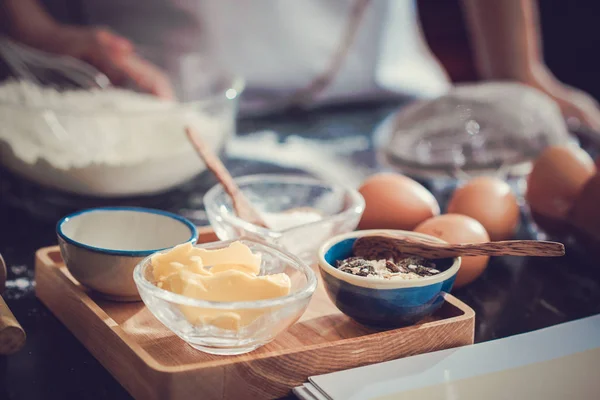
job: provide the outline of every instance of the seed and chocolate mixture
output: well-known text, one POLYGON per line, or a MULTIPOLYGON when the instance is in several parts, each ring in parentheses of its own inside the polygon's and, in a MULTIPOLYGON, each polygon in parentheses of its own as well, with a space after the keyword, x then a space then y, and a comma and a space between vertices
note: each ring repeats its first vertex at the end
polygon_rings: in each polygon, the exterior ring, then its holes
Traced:
POLYGON ((355 275, 369 277, 374 277, 386 279, 417 279, 422 277, 431 276, 441 272, 435 268, 435 263, 420 257, 407 256, 398 260, 369 260, 359 257, 352 257, 342 260, 337 260, 336 267, 340 270, 355 275))
MULTIPOLYGON (((353 248, 353 256, 336 262, 336 268, 344 272, 360 276, 384 279, 402 279, 406 280, 417 279, 438 274, 441 272, 435 261, 427 259, 422 257, 402 254, 394 248, 388 245, 389 241, 381 240, 375 236, 358 238, 353 248)), ((440 264, 446 264, 444 261, 440 264)))

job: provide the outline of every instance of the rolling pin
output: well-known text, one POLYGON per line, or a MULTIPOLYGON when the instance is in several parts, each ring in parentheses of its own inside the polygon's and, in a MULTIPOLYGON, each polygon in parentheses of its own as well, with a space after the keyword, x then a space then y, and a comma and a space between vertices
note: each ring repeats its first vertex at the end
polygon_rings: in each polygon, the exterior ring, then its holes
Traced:
MULTIPOLYGON (((25 332, 10 310, 8 306, 0 295, 0 355, 6 355, 14 353, 20 350, 23 346, 25 344, 26 336, 25 332)), ((6 265, 1 255, 0 256, 0 294, 4 292, 7 275, 6 265)))

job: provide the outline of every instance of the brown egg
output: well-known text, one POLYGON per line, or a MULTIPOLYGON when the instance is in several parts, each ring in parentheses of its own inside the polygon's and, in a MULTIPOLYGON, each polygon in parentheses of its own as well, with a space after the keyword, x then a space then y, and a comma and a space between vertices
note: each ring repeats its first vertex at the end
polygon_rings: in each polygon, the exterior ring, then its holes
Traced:
MULTIPOLYGON (((489 236, 482 224, 470 217, 457 214, 445 214, 427 220, 420 224, 414 231, 435 236, 451 244, 474 243, 486 242, 490 240, 489 236)), ((461 287, 473 281, 481 275, 485 269, 489 260, 488 256, 479 256, 475 257, 463 257, 461 265, 453 287, 461 287)))
POLYGON ((568 222, 580 232, 577 233, 583 233, 588 236, 592 241, 596 242, 596 247, 600 242, 600 173, 597 173, 585 184, 580 194, 574 202, 573 206, 570 211, 568 222))
POLYGON ((565 220, 575 200, 578 196, 586 182, 595 174, 596 168, 592 159, 583 149, 575 146, 551 146, 545 150, 535 162, 528 179, 528 185, 526 195, 526 199, 532 211, 536 214, 555 220, 565 220))
POLYGON ((564 241, 567 234, 570 227, 569 222, 565 219, 560 219, 553 217, 548 217, 547 215, 538 213, 531 209, 530 214, 532 219, 538 227, 542 229, 544 233, 549 235, 553 240, 564 241))
POLYGON ((510 239, 518 226, 520 218, 520 209, 516 197, 507 183, 501 179, 490 177, 479 177, 471 180, 465 185, 455 191, 448 205, 448 213, 462 214, 473 218, 480 222, 484 227, 493 241, 510 239))
POLYGON ((403 175, 390 173, 383 173, 371 176, 363 183, 359 190, 365 200, 365 210, 359 225, 359 229, 390 229, 411 230, 423 221, 440 213, 440 208, 435 198, 427 189, 417 182, 403 175))

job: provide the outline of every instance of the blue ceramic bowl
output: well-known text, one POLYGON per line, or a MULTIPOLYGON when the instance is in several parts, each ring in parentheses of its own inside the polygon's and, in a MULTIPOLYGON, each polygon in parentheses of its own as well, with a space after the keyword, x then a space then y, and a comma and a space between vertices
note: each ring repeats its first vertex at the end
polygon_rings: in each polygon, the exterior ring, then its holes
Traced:
POLYGON ((447 260, 447 268, 438 275, 410 280, 387 280, 357 276, 341 271, 334 267, 337 261, 352 256, 352 246, 358 237, 369 235, 384 234, 443 242, 438 238, 413 232, 394 230, 363 230, 336 236, 325 243, 319 250, 319 268, 327 293, 334 304, 345 314, 362 324, 375 327, 387 328, 404 326, 413 324, 436 311, 444 303, 444 294, 450 292, 461 263, 461 257, 447 260))

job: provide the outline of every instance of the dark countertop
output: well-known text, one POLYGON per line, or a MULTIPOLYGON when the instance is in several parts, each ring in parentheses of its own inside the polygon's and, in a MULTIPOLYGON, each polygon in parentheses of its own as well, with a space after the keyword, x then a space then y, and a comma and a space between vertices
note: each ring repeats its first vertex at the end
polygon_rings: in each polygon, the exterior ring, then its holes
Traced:
MULTIPOLYGON (((27 344, 22 351, 14 355, 0 358, 0 399, 119 399, 131 398, 128 394, 60 322, 36 299, 33 264, 35 249, 56 244, 54 225, 59 217, 76 209, 115 202, 70 197, 23 181, 4 169, 0 169, 0 251, 9 266, 9 282, 4 298, 27 332, 27 344)), ((485 341, 508 336, 600 313, 600 266, 577 247, 567 244, 567 257, 560 259, 534 259, 494 258, 482 277, 466 288, 453 293, 476 310, 476 342, 485 341)), ((389 105, 349 106, 309 113, 290 113, 273 117, 241 120, 238 129, 241 136, 264 129, 274 130, 283 144, 292 134, 317 140, 343 138, 363 138, 370 145, 346 155, 354 165, 368 171, 380 170, 372 147, 371 134, 375 126, 397 106, 389 105)), ((117 203, 142 205, 178 212, 193 219, 199 224, 205 222, 201 204, 202 193, 214 184, 214 179, 205 173, 183 187, 166 194, 144 198, 122 200, 117 203)), ((285 168, 265 162, 231 159, 225 161, 235 176, 261 172, 299 172, 293 168, 285 168)), ((521 227, 517 238, 531 238, 534 233, 527 221, 521 227)), ((311 155, 306 153, 308 163, 311 155)))

